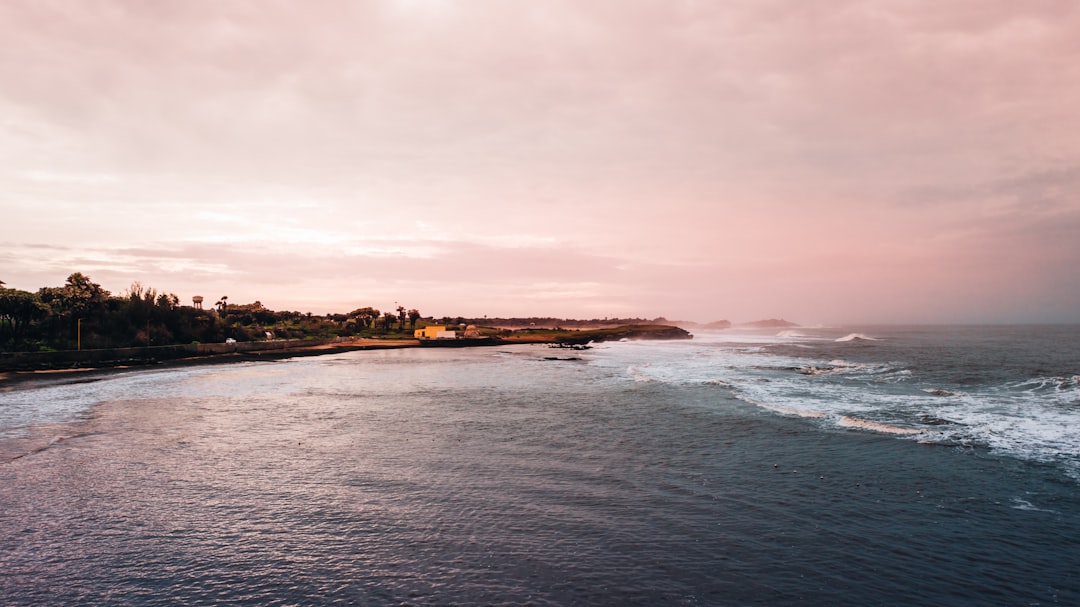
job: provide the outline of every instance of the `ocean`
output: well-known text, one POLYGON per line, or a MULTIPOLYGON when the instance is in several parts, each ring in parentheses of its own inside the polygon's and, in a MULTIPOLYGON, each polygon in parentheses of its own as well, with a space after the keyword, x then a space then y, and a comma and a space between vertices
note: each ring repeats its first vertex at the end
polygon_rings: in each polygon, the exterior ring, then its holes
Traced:
POLYGON ((94 377, 66 375, 0 388, 0 605, 283 605, 1080 605, 1080 326, 955 326, 951 327, 873 327, 701 332, 691 341, 603 343, 582 351, 535 346, 365 351, 280 361, 141 370, 94 377))

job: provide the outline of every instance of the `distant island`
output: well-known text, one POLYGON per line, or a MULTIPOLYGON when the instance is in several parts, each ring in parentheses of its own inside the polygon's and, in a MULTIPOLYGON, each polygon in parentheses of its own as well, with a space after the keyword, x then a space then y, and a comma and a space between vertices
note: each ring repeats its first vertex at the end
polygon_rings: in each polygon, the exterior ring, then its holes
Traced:
POLYGON ((790 322, 783 319, 766 319, 768 320, 763 320, 745 323, 741 323, 739 327, 756 328, 791 328, 801 326, 796 323, 790 322))

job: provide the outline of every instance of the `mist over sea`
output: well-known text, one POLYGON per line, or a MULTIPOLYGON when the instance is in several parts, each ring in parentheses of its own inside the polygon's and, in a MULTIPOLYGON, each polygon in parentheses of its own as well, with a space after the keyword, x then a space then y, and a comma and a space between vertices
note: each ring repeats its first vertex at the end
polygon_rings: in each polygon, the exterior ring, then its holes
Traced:
POLYGON ((691 341, 603 343, 583 352, 534 346, 366 351, 272 362, 147 370, 79 380, 77 376, 26 383, 0 391, 0 605, 1021 605, 1080 605, 1080 327, 880 327, 704 332, 691 341))

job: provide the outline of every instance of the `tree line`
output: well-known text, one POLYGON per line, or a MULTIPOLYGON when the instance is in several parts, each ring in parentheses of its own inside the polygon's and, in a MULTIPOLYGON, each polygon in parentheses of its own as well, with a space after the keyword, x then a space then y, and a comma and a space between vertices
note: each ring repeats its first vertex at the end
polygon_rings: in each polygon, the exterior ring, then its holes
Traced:
POLYGON ((360 307, 346 314, 316 315, 294 311, 270 311, 258 301, 247 304, 232 304, 224 294, 212 307, 204 309, 181 305, 178 296, 136 283, 123 293, 115 296, 81 272, 70 274, 62 286, 41 288, 35 292, 7 288, 0 280, 0 351, 61 350, 220 342, 230 338, 239 341, 385 335, 405 332, 408 323, 413 329, 422 317, 419 311, 400 306, 386 313, 372 307, 360 307))

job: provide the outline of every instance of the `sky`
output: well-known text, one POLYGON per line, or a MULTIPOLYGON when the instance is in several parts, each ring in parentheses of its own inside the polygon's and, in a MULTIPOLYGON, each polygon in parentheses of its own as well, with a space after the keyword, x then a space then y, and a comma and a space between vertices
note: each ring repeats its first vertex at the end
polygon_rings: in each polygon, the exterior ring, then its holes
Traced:
POLYGON ((137 281, 190 302, 192 295, 318 313, 404 306, 435 316, 665 317, 703 322, 781 317, 804 324, 1080 322, 1080 3, 1070 0, 601 0, 139 1, 6 1, 0 7, 0 278, 12 289, 58 286, 76 270, 118 294, 137 281))

